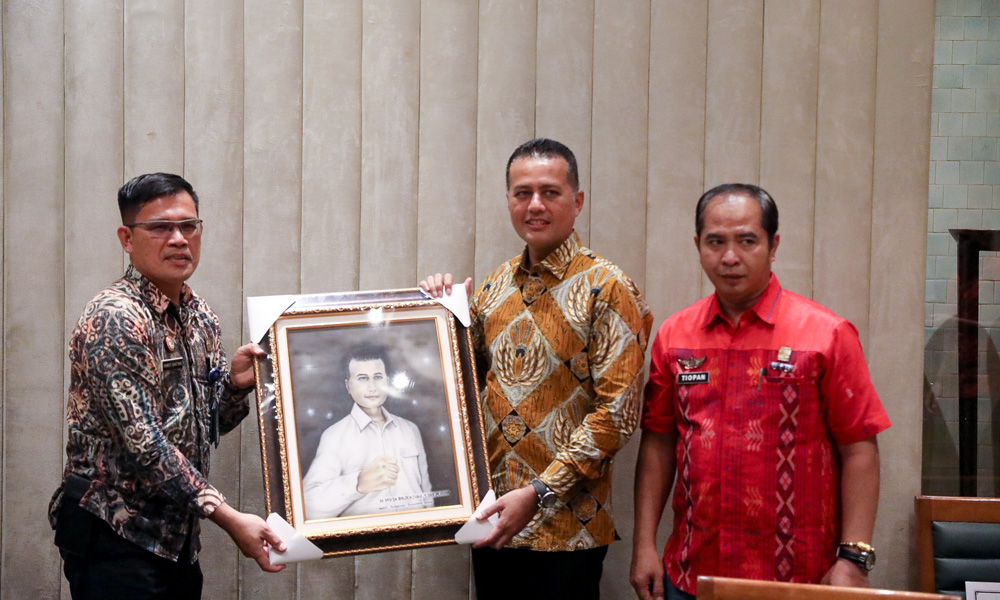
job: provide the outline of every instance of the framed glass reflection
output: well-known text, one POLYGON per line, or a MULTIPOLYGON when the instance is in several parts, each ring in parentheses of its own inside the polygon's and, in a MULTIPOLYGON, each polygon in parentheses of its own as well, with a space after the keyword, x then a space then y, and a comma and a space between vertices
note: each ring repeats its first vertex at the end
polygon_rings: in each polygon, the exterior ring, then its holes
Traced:
POLYGON ((490 485, 469 332, 450 311, 414 290, 300 296, 275 320, 262 344, 269 354, 256 364, 258 408, 267 511, 275 512, 324 551, 324 557, 452 543, 455 531, 470 517, 490 485))

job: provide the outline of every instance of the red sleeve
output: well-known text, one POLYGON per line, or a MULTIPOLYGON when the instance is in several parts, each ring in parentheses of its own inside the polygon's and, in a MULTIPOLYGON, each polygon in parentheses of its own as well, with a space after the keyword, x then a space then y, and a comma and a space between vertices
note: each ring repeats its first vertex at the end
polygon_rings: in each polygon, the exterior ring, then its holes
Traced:
POLYGON ((676 429, 676 422, 674 400, 674 377, 669 365, 669 350, 667 326, 665 323, 660 329, 652 345, 650 375, 644 390, 644 399, 641 425, 641 429, 659 433, 666 433, 676 429))
POLYGON ((872 383, 856 328, 849 321, 844 321, 834 329, 830 347, 823 355, 826 363, 820 384, 820 389, 828 429, 838 444, 849 444, 867 439, 888 428, 891 423, 872 383))

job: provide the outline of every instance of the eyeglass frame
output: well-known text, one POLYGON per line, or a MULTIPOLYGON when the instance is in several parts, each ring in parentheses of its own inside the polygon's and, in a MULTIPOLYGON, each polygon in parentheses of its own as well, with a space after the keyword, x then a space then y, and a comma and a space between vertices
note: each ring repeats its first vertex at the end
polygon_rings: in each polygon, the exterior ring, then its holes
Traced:
POLYGON ((189 239, 199 236, 203 231, 203 220, 199 218, 194 219, 185 219, 177 221, 165 220, 155 220, 131 223, 124 226, 132 229, 138 226, 146 231, 152 237, 161 239, 161 237, 153 232, 149 227, 166 225, 170 225, 170 231, 163 236, 162 239, 169 239, 177 230, 185 239, 189 239), (185 235, 181 227, 187 224, 194 224, 197 230, 190 235, 185 235))

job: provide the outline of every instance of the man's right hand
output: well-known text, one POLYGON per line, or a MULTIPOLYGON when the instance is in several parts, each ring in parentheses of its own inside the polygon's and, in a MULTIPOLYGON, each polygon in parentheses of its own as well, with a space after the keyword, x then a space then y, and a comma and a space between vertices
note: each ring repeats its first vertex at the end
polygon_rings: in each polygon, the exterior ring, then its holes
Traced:
POLYGON ((630 571, 630 582, 641 600, 662 600, 664 596, 664 570, 662 561, 654 546, 646 544, 638 547, 633 547, 633 553, 630 571))
MULTIPOLYGON (((437 273, 426 278, 419 283, 420 288, 435 298, 439 298, 446 294, 450 294, 455 279, 451 273, 444 273, 446 274, 437 273)), ((472 277, 466 279, 465 284, 467 294, 471 297, 472 289, 472 277)))
POLYGON ((360 472, 358 477, 357 492, 364 494, 379 491, 390 487, 395 484, 399 471, 396 459, 392 456, 379 456, 360 472))

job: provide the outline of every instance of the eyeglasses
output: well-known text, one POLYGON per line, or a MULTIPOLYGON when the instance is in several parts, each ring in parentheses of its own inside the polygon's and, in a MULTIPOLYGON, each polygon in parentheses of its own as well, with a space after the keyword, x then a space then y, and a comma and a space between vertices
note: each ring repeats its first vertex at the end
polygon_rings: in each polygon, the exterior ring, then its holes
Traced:
POLYGON ((179 230, 184 238, 189 239, 201 234, 203 227, 203 221, 200 219, 188 219, 179 221, 159 220, 132 223, 126 226, 130 228, 139 227, 148 232, 151 237, 158 238, 168 238, 173 236, 174 232, 179 230))

